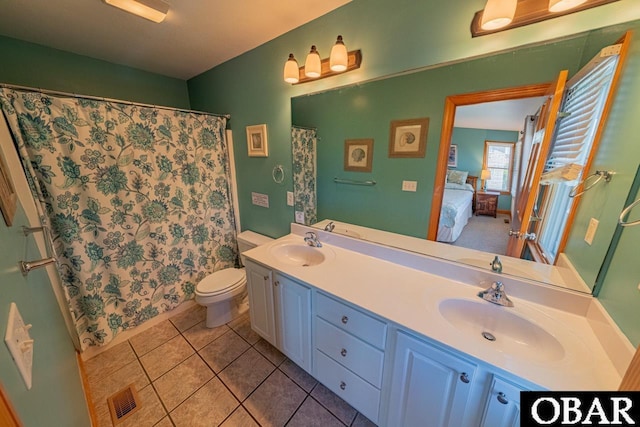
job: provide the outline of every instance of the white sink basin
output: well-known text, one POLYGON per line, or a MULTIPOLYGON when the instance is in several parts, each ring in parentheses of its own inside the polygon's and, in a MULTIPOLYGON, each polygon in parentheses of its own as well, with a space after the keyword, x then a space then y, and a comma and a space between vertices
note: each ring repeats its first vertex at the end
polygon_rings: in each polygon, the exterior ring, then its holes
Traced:
POLYGON ((476 301, 452 298, 443 300, 437 306, 442 317, 467 338, 482 345, 494 346, 495 350, 509 355, 527 360, 541 362, 559 361, 565 357, 565 351, 563 346, 556 337, 534 322, 514 313, 514 309, 500 306, 480 300, 476 301))
POLYGON ((283 243, 277 244, 270 248, 271 254, 279 261, 291 265, 306 267, 320 264, 326 261, 333 253, 330 249, 324 247, 318 248, 307 245, 303 243, 294 243, 287 242, 283 243))

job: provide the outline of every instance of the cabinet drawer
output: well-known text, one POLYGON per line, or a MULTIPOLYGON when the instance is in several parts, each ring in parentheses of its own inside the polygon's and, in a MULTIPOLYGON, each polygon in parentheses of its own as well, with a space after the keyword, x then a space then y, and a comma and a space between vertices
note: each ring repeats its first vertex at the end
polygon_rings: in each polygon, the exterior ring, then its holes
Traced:
POLYGON ((324 353, 342 365, 346 367, 379 389, 381 387, 384 356, 383 352, 330 324, 316 316, 316 347, 324 353))
POLYGON ((315 377, 328 388, 347 402, 373 422, 377 424, 380 399, 380 391, 341 365, 331 359, 319 350, 315 350, 314 358, 315 370, 315 377))
POLYGON ((383 322, 347 305, 337 301, 322 294, 318 293, 316 306, 317 314, 328 322, 378 348, 383 349, 385 344, 386 334, 386 324, 383 322))

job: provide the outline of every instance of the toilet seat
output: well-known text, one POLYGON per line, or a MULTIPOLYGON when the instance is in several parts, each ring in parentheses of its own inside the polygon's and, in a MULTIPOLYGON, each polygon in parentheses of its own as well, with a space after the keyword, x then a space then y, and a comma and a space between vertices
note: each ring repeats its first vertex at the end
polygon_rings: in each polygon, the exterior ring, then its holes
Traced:
POLYGON ((215 272, 202 279, 196 286, 196 295, 206 297, 210 297, 231 292, 238 288, 242 287, 246 282, 245 268, 227 268, 215 272))

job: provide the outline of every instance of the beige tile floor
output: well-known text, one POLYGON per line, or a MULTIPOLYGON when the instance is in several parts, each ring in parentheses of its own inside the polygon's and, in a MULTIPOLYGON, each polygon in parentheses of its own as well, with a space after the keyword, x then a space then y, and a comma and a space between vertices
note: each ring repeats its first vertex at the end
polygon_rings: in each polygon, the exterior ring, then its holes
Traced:
POLYGON ((207 329, 204 323, 205 313, 203 307, 196 306, 175 316, 88 360, 85 364, 93 403, 96 410, 100 427, 112 425, 106 398, 132 383, 136 386, 143 407, 117 426, 195 427, 200 426, 287 426, 358 427, 373 426, 371 422, 292 362, 251 330, 248 314, 216 329, 207 329))

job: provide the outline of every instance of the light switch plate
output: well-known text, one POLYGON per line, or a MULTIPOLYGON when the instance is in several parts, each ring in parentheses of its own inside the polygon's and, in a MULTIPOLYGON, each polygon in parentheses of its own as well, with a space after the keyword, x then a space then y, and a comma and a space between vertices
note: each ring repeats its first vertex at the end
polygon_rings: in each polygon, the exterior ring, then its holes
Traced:
POLYGON ((289 191, 287 191, 287 205, 290 206, 294 206, 294 196, 293 192, 289 191))
POLYGON ((594 218, 591 218, 584 238, 585 242, 590 245, 592 244, 595 234, 599 224, 599 221, 594 218))
POLYGON ((34 340, 29 335, 30 324, 25 324, 17 308, 16 304, 12 302, 10 306, 8 323, 5 338, 5 342, 10 351, 15 362, 28 390, 32 388, 32 372, 34 340))
POLYGON ((402 191, 415 192, 417 191, 417 181, 409 181, 403 180, 402 183, 402 191))

